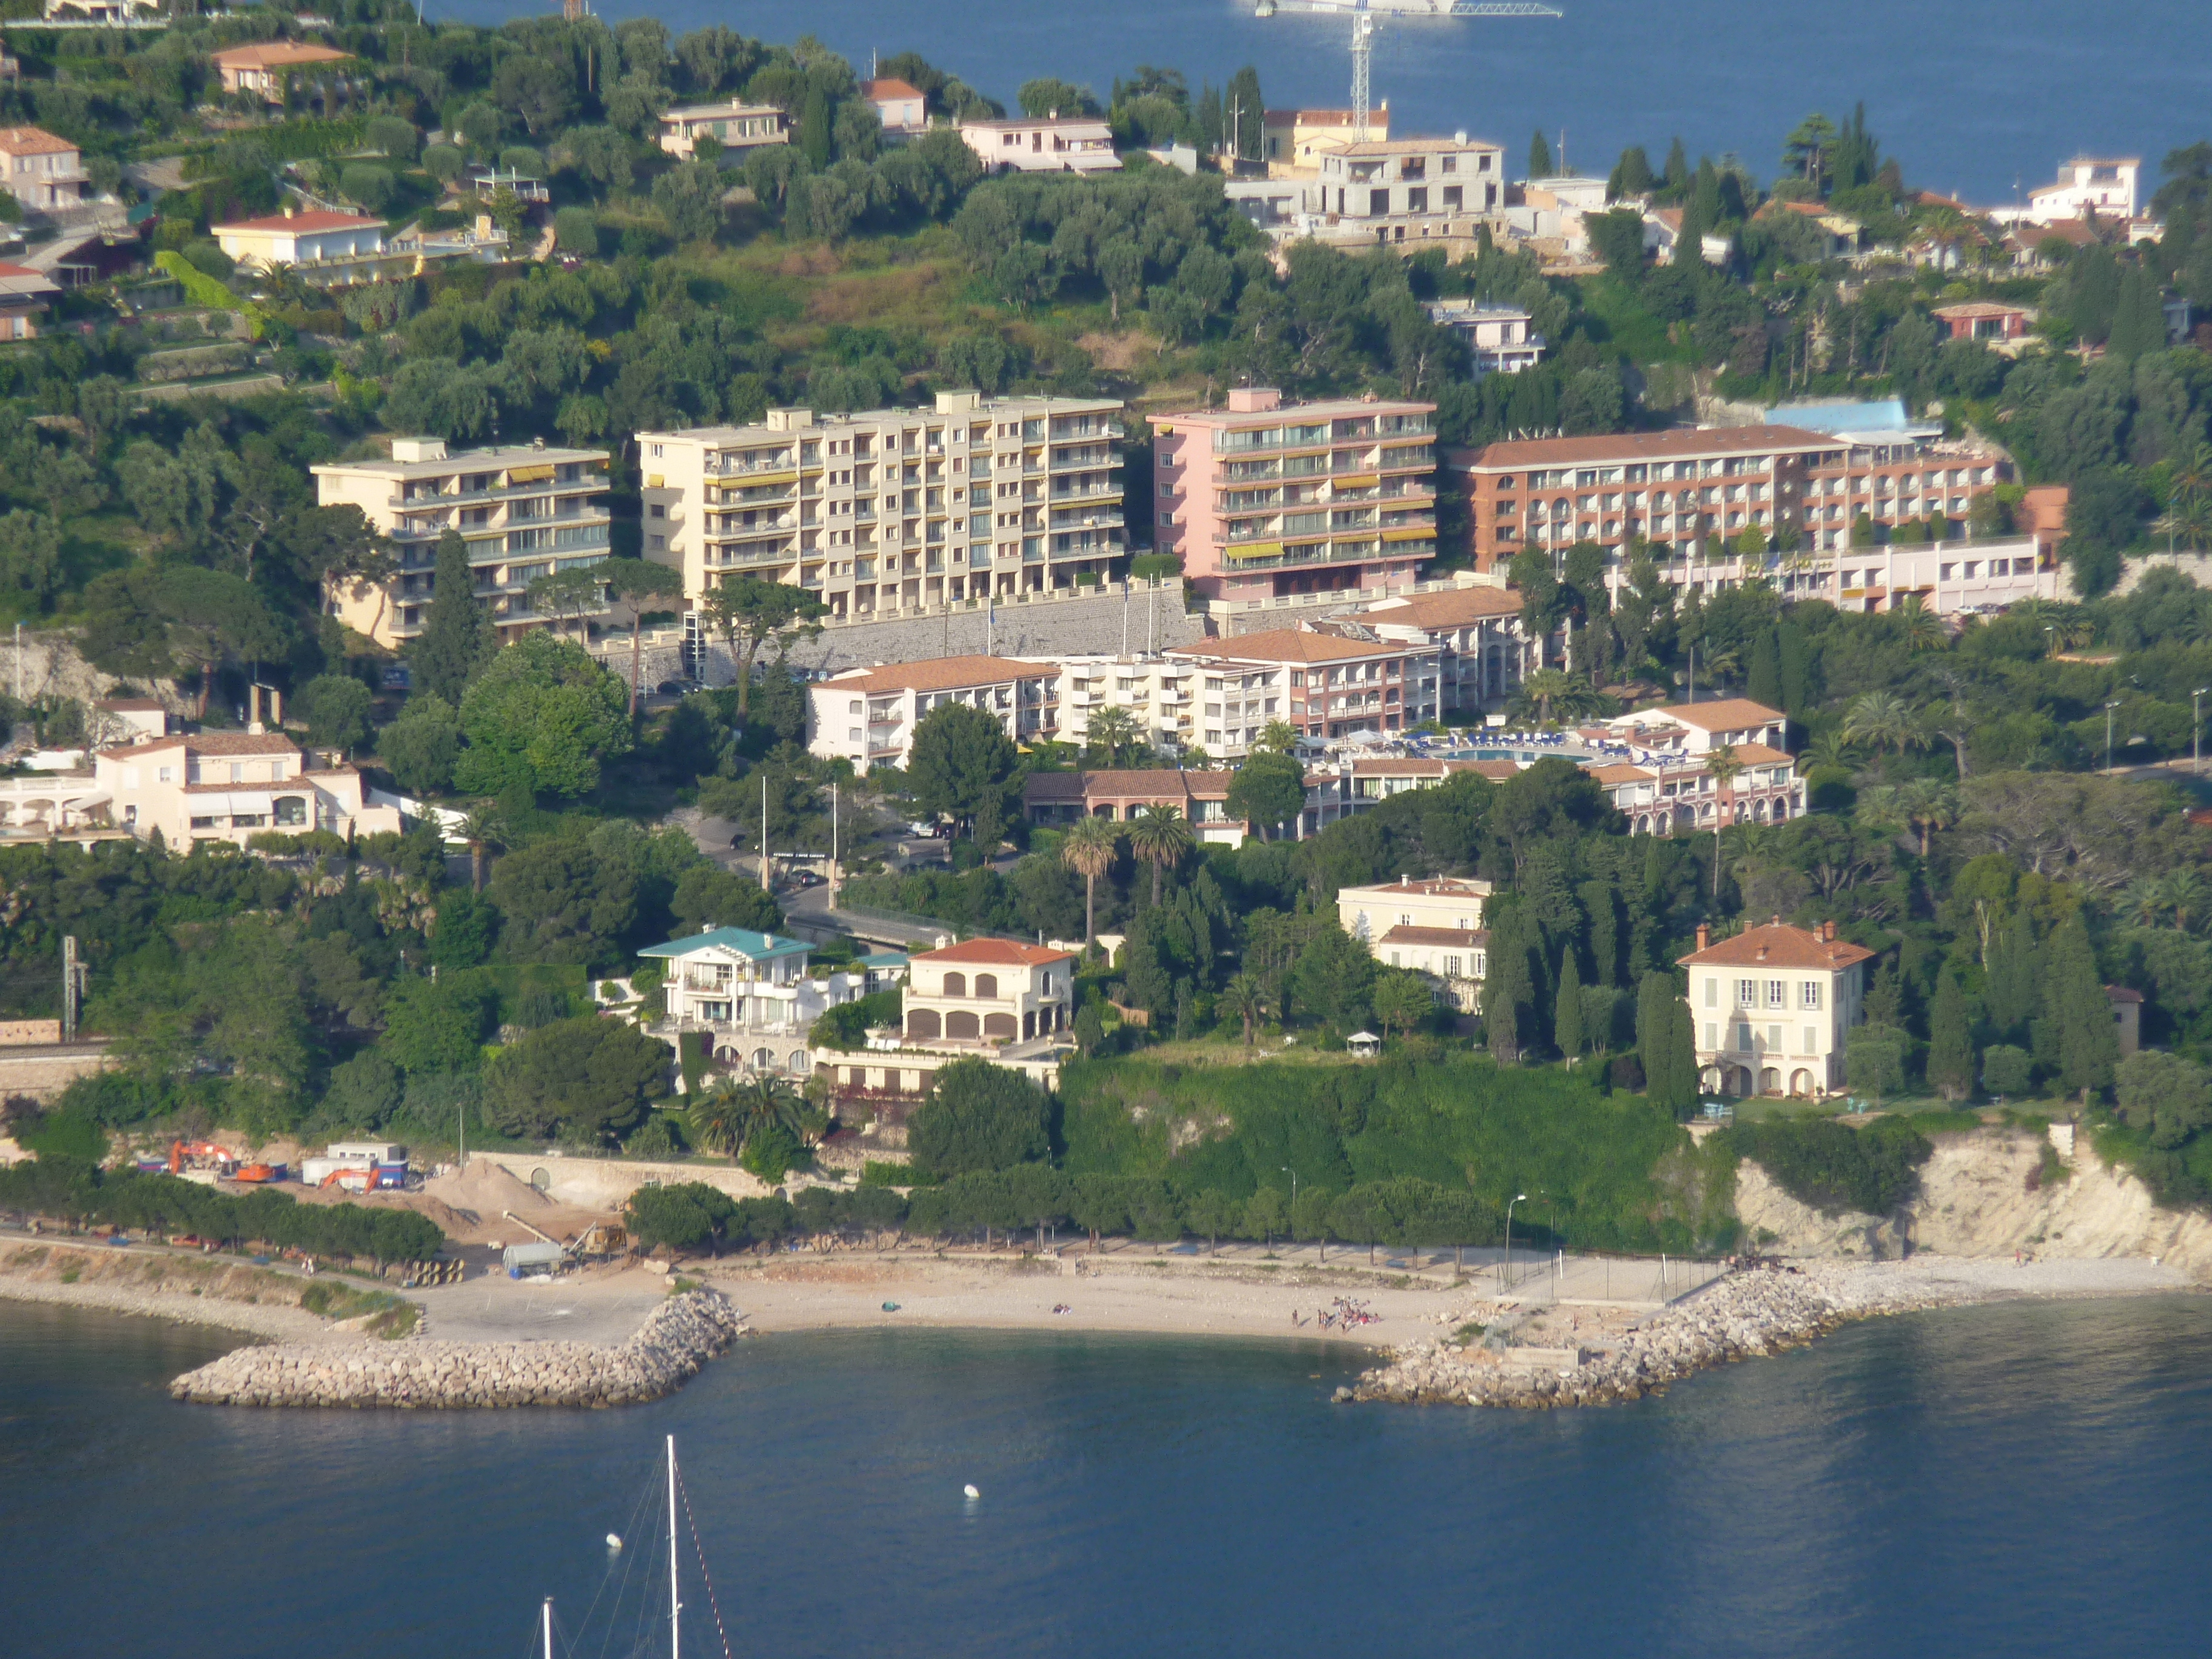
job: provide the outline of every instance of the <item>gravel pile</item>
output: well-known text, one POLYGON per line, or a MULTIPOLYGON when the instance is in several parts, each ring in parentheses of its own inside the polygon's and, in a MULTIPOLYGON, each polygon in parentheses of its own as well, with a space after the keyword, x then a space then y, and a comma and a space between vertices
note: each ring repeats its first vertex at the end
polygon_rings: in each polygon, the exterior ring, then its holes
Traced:
POLYGON ((274 1406, 434 1408, 621 1405, 658 1399, 679 1387, 743 1331, 743 1315, 720 1291, 702 1288, 676 1296, 653 1311, 629 1340, 617 1346, 577 1343, 462 1343, 416 1340, 382 1343, 295 1343, 240 1350, 174 1380, 170 1389, 178 1399, 191 1402, 274 1406))

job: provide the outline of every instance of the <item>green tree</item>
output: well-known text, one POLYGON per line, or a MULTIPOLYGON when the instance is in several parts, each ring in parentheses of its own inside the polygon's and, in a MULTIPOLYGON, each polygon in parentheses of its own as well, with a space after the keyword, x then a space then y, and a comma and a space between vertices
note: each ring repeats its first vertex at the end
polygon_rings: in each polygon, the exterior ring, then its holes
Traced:
POLYGON ((1698 1093, 1694 1032, 1691 1013, 1671 975, 1654 971, 1644 975, 1639 988, 1637 1032, 1648 1098, 1678 1117, 1694 1109, 1698 1093))
POLYGON ((1143 807, 1127 828, 1133 855, 1152 867, 1152 904, 1156 907, 1160 903, 1162 875, 1164 868, 1178 864, 1195 843, 1189 823, 1177 807, 1167 805, 1152 805, 1143 807))
POLYGON ((2119 1117, 2130 1127, 2147 1133, 2154 1146, 2164 1152, 2178 1148, 2212 1121, 2212 1080, 2200 1066, 2185 1057, 2154 1050, 2143 1050, 2122 1060, 2117 1069, 2116 1105, 2119 1117))
POLYGON ((1112 867, 1119 839, 1114 827, 1108 820, 1088 815, 1069 828, 1061 840, 1060 854, 1063 862, 1084 878, 1085 888, 1085 945, 1096 938, 1096 915, 1095 895, 1097 879, 1112 867))
POLYGON ((1553 1042, 1563 1057, 1571 1060, 1580 1055, 1587 1046, 1583 1027, 1583 988, 1576 953, 1571 945, 1565 952, 1559 979, 1553 1023, 1553 1042))
POLYGON ((460 723, 470 744, 455 768, 456 782, 462 789, 494 795, 519 786, 537 793, 577 797, 598 787, 602 761, 627 752, 633 742, 624 686, 578 645, 539 630, 527 635, 499 653, 468 687, 460 704, 460 723))
POLYGON ((754 575, 732 575, 726 578, 708 592, 702 609, 708 624, 725 639, 737 667, 738 714, 741 721, 747 713, 754 665, 763 647, 773 641, 780 656, 794 641, 818 636, 827 608, 804 588, 763 580, 754 575))
POLYGON ((732 927, 763 933, 776 933, 784 924, 784 917, 770 893, 763 890, 757 880, 706 862, 685 870, 678 879, 668 907, 682 933, 709 928, 732 927))
POLYGON ((916 724, 907 768, 909 786, 916 803, 927 812, 942 814, 967 828, 985 850, 996 847, 1009 819, 1020 757, 995 715, 965 703, 945 703, 930 711, 916 724))
POLYGON ((411 794, 440 794, 450 788, 461 744, 460 726, 454 708, 436 695, 420 691, 404 703, 398 718, 377 735, 377 756, 403 790, 411 794))
POLYGON ((1966 996, 1954 975, 1941 972, 1929 1013, 1929 1048, 1927 1064, 1928 1082, 1947 1100, 1957 1101, 1973 1093, 1976 1072, 1975 1056, 1966 996))
POLYGON ((2087 1104, 2091 1092, 2109 1084, 2118 1055, 2116 1026, 2086 927, 2078 915, 2058 927, 2051 936, 2044 982, 2045 1013, 2055 1029, 2057 1072, 2063 1087, 2087 1104))
POLYGON ((1024 1075, 981 1059, 963 1057, 939 1070, 927 1098, 915 1111, 908 1123, 908 1145, 917 1166, 942 1178, 976 1170, 1003 1170, 1048 1156, 1046 1096, 1024 1075))
POLYGON ((1110 706, 1091 714, 1086 725, 1083 750, 1085 764, 1106 769, 1139 766, 1152 757, 1155 750, 1128 709, 1110 706))
POLYGON ((1342 1035, 1361 1029, 1373 1012, 1372 994, 1377 970, 1374 958, 1366 946, 1332 923, 1316 929, 1291 973, 1291 989, 1297 1009, 1342 1035))
POLYGON ((642 1121, 652 1103, 665 1095, 673 1056, 666 1045, 626 1021, 586 1014, 541 1026, 502 1052, 488 1068, 485 1083, 485 1115, 494 1127, 507 1135, 532 1139, 555 1135, 590 1144, 610 1144, 642 1121))
POLYGON ((1543 131, 1540 127, 1533 133, 1529 146, 1527 178, 1531 180, 1540 180, 1554 176, 1554 166, 1551 149, 1543 131))
POLYGON ((1533 1018, 1536 991, 1529 963, 1530 949, 1523 915, 1517 905, 1493 919, 1481 1005, 1486 1045, 1492 1055, 1504 1064, 1515 1064, 1534 1043, 1533 1018))
POLYGON ((1303 765, 1285 754, 1255 752, 1238 770, 1231 783, 1226 803, 1228 816, 1243 819, 1267 840, 1298 819, 1304 809, 1306 793, 1303 765))
POLYGON ((1253 1048, 1256 1022, 1264 1016, 1266 1002, 1264 984, 1259 977, 1249 972, 1240 972, 1228 981, 1217 1000, 1217 1009, 1224 1016, 1239 1020, 1242 1025, 1246 1048, 1253 1048))
POLYGON ((446 971, 435 981, 418 975, 403 975, 390 985, 382 1001, 386 1031, 379 1045, 391 1060, 410 1075, 472 1071, 478 1062, 492 1004, 491 993, 478 975, 446 971))
POLYGON ((599 964, 617 957, 617 940, 630 926, 637 910, 635 874, 623 863, 601 858, 582 841, 551 840, 511 853, 496 865, 489 893, 505 919, 501 937, 507 950, 518 959, 562 963, 599 964))
POLYGON ((1425 975, 1413 970, 1379 969, 1371 996, 1373 1011, 1386 1036, 1395 1027, 1401 1036, 1409 1036, 1415 1027, 1425 1022, 1436 1008, 1436 997, 1425 975))
POLYGON ((1221 132, 1224 149, 1232 150, 1238 160, 1256 162, 1264 156, 1265 106, 1256 69, 1248 65, 1238 70, 1231 78, 1224 94, 1221 132))
POLYGON ((438 542, 430 605, 422 631, 406 648, 414 689, 458 708, 470 681, 496 648, 496 638, 475 599, 465 543, 457 532, 447 530, 438 542))
POLYGON ((299 693, 295 706, 308 725, 310 742, 344 755, 367 739, 371 730, 372 696, 366 686, 350 676, 325 674, 308 682, 299 693))

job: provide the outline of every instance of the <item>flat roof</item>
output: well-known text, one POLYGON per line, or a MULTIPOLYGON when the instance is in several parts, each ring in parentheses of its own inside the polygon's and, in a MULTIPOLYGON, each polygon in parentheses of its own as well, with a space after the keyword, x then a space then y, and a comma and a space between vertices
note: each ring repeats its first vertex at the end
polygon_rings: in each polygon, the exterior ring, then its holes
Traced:
POLYGON ((1209 641, 1203 644, 1173 647, 1166 654, 1194 661, 1305 662, 1346 660, 1403 655, 1423 647, 1404 643, 1373 643, 1336 635, 1285 629, 1209 641))
POLYGON ((1753 426, 1501 441, 1474 450, 1453 450, 1446 454, 1447 464, 1471 470, 1506 469, 1528 466, 1771 453, 1795 453, 1836 448, 1836 437, 1796 427, 1759 425, 1753 426))
POLYGON ((678 120, 763 115, 782 116, 783 111, 773 105, 757 106, 732 101, 729 103, 678 106, 664 112, 658 118, 662 123, 678 120))
MULTIPOLYGON (((1167 431, 1178 422, 1214 428, 1279 425, 1298 417, 1338 419, 1378 413, 1432 414, 1437 406, 1431 402, 1348 398, 1292 404, 1284 403, 1267 410, 1248 411, 1223 409, 1174 411, 1154 417, 1155 429, 1167 431)), ((1427 434, 1407 434, 1410 437, 1427 434)))
POLYGON ((993 655, 969 654, 890 665, 815 683, 815 691, 850 691, 868 695, 905 690, 926 692, 993 685, 1020 680, 1050 678, 1059 672, 1056 665, 1029 662, 993 655))
POLYGON ((610 451, 573 449, 521 445, 450 452, 443 459, 411 461, 371 458, 355 461, 313 464, 308 470, 316 476, 352 474, 390 477, 414 477, 470 470, 499 470, 520 465, 609 460, 610 451))

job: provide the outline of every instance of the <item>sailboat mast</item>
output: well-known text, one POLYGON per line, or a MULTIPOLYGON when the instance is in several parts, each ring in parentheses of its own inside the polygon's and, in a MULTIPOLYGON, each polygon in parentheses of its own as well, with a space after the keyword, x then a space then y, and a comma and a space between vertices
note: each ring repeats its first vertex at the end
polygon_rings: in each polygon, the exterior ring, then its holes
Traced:
POLYGON ((680 1608, 678 1569, 677 1537, 677 1473, 674 1436, 667 1436, 667 1473, 669 1520, 671 1640, 671 1659, 681 1659, 678 1622, 680 1608))
POLYGON ((542 1616, 543 1649, 544 1659, 554 1659, 551 1615, 553 1598, 548 1597, 544 1600, 542 1616))

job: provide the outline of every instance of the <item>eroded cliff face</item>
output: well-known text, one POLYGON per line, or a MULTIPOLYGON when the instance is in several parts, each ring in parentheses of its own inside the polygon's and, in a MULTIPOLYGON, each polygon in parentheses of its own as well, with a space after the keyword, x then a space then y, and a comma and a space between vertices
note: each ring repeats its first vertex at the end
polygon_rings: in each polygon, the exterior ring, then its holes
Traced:
POLYGON ((2212 1217, 2160 1209, 2139 1178, 2103 1163, 2082 1136, 2060 1180, 2043 1177, 2045 1139, 2027 1131, 1999 1128, 1938 1137, 1913 1199, 1889 1218, 1849 1212, 1830 1218, 1787 1195, 1754 1164, 1746 1161, 1738 1170, 1735 1208, 1750 1241, 1773 1235, 1765 1248, 1791 1255, 1893 1259, 1917 1249, 1958 1256, 2003 1256, 2021 1249, 2041 1255, 2085 1258, 2154 1256, 2202 1284, 2212 1284, 2212 1217))

